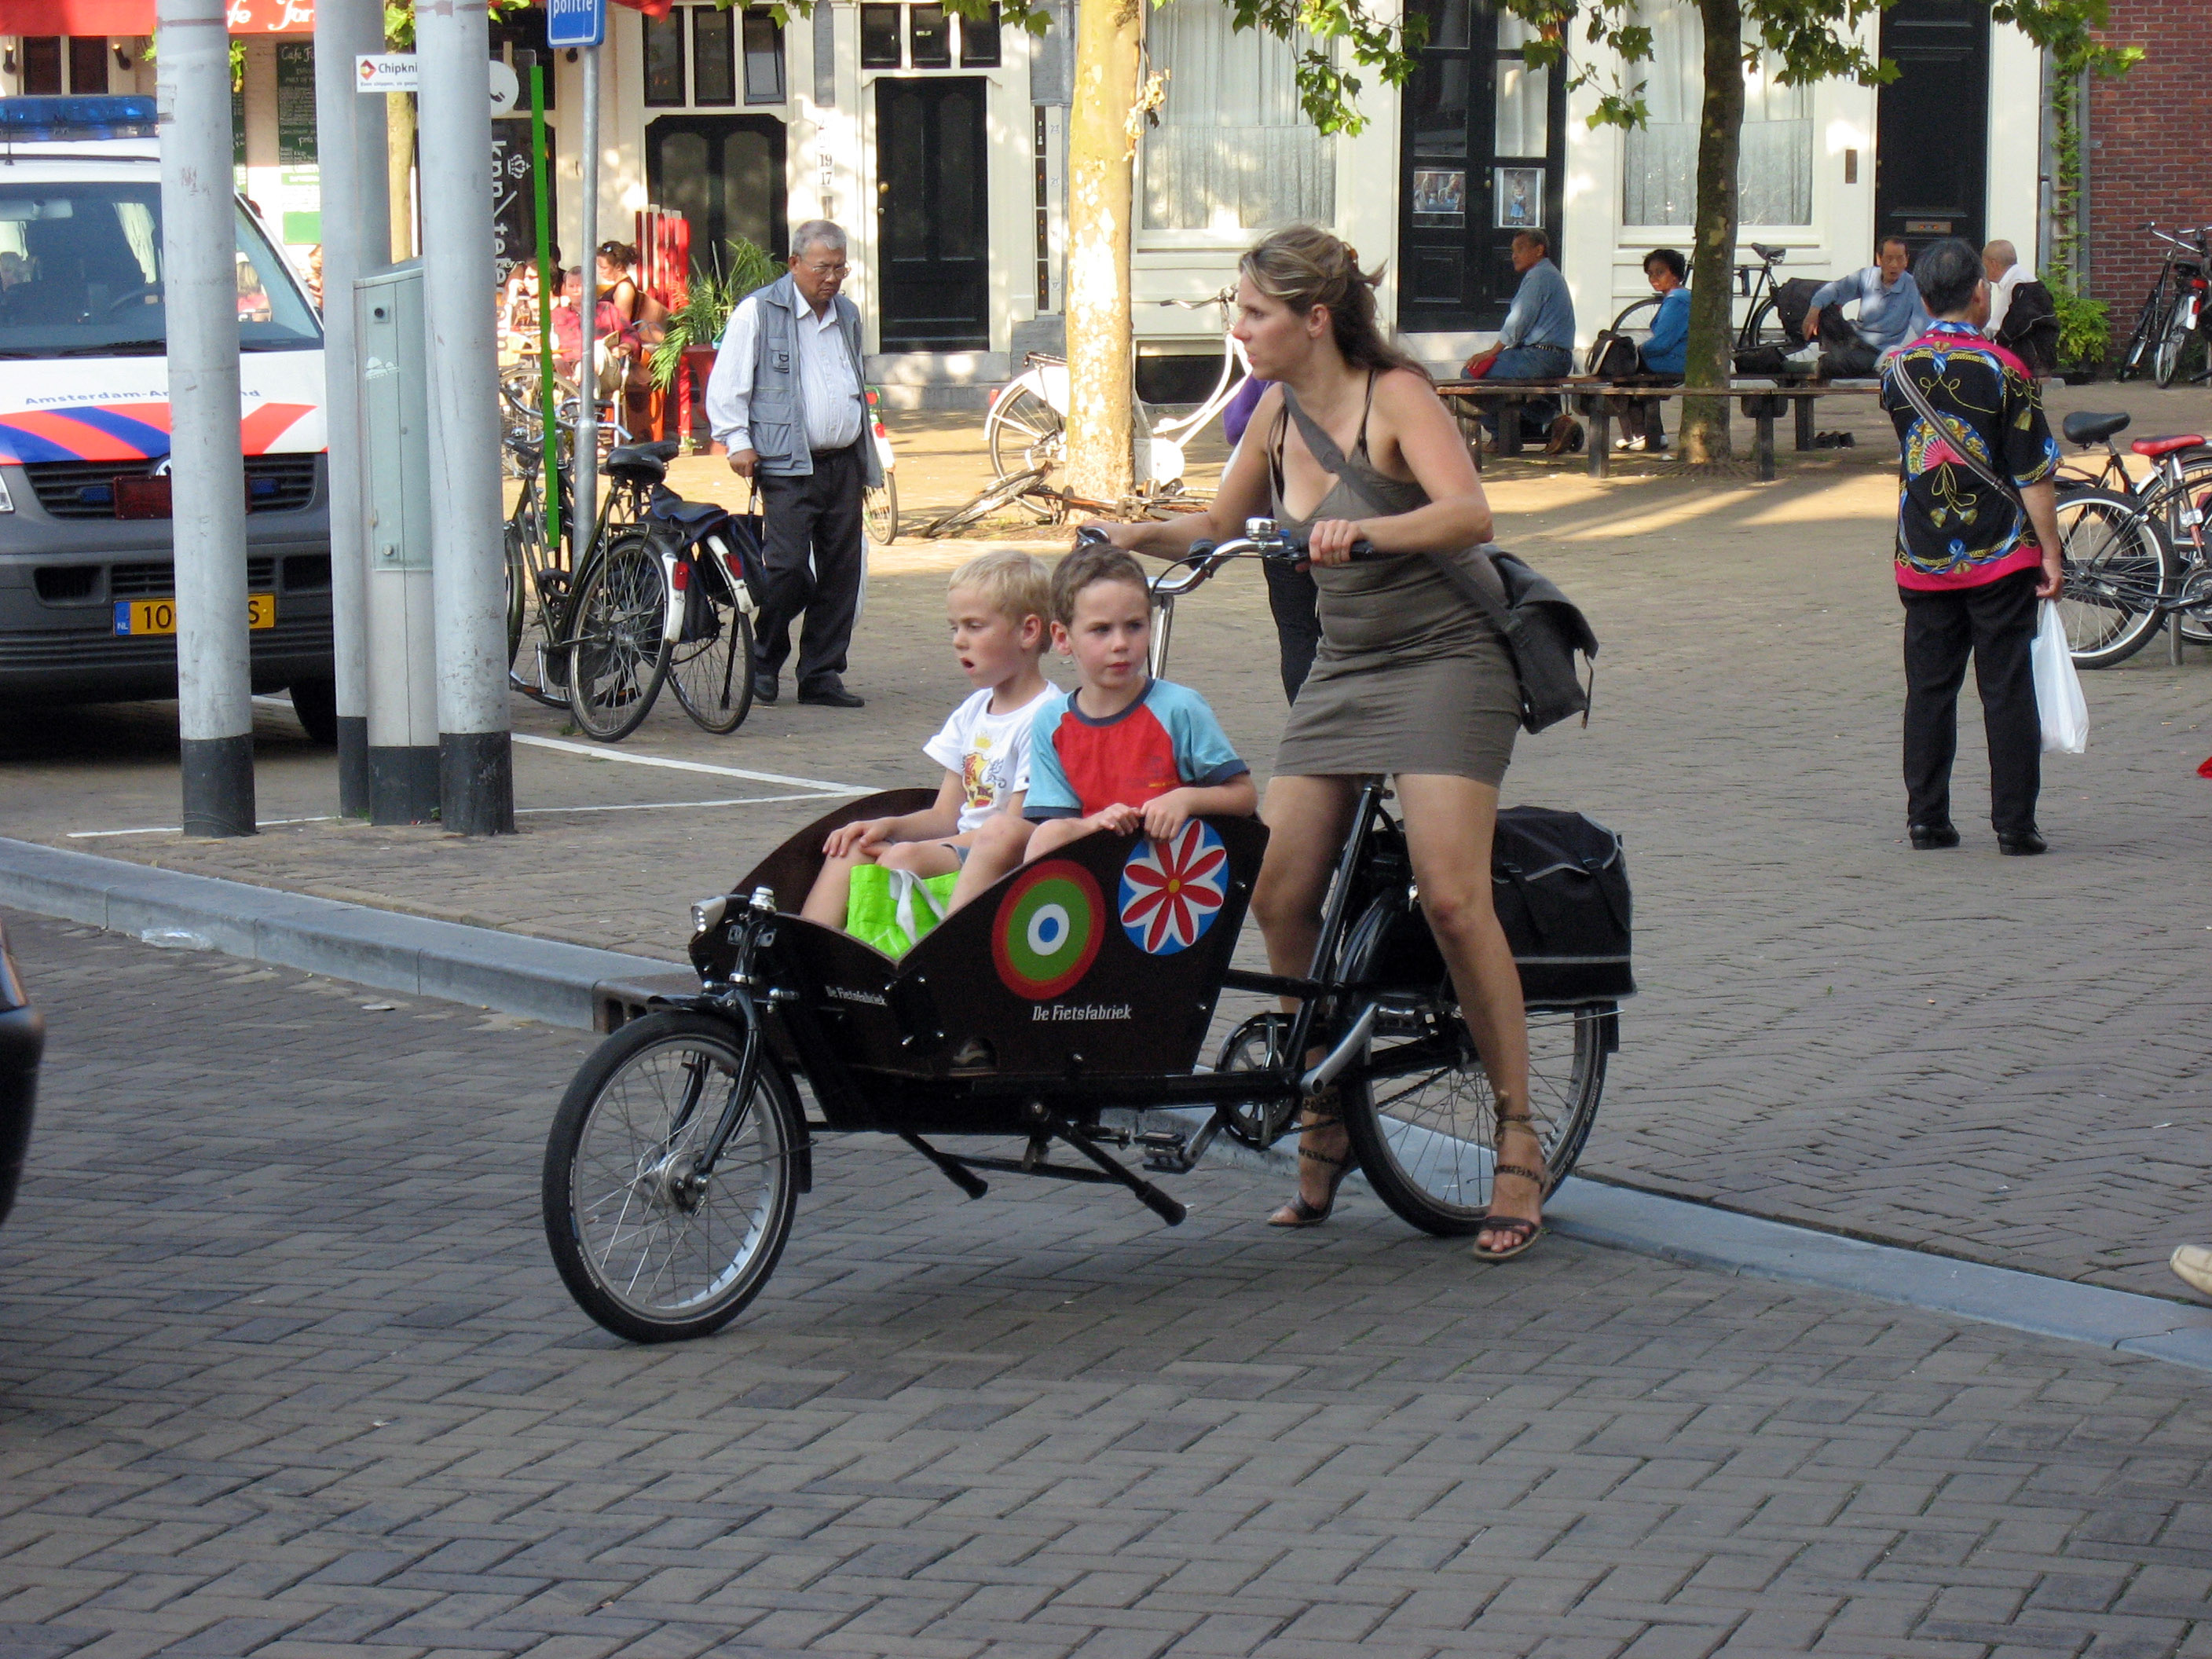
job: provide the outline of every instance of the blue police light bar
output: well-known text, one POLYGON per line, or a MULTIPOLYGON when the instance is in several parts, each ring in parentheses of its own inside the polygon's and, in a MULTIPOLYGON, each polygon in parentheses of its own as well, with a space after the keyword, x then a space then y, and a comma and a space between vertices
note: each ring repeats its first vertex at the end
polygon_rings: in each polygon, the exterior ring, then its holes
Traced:
POLYGON ((599 46, 605 40, 606 0, 545 0, 547 40, 550 48, 599 46))
POLYGON ((0 98, 0 142, 50 140, 150 137, 158 136, 156 100, 149 94, 96 96, 34 96, 0 98))

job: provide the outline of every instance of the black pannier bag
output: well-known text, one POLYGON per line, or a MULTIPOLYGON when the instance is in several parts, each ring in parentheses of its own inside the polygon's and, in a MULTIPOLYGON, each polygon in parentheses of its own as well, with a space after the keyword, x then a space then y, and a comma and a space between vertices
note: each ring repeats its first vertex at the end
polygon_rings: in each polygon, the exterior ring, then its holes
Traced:
POLYGON ((1620 836, 1582 814, 1523 805, 1499 811, 1492 859, 1493 902, 1520 970, 1525 1000, 1533 1005, 1611 1000, 1635 993, 1631 956, 1632 901, 1620 836))

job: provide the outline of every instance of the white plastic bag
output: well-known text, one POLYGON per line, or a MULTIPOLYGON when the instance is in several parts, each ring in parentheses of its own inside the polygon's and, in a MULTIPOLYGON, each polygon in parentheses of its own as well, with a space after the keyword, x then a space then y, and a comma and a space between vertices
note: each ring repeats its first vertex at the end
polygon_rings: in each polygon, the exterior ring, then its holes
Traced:
POLYGON ((2089 724, 2086 702, 2070 653, 2065 632, 2052 601, 2040 602, 2039 624, 2033 648, 2033 676, 2040 719, 2043 751, 2079 754, 2086 750, 2089 724))

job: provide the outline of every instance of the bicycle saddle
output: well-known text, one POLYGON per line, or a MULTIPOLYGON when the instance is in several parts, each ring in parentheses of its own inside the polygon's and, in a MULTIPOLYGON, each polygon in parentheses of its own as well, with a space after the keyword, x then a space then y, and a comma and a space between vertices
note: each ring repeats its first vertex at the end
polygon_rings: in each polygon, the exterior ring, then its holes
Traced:
POLYGON ((1778 264, 1784 262, 1787 250, 1781 247, 1754 243, 1749 245, 1751 251, 1763 260, 1770 264, 1778 264))
POLYGON ((2131 416, 2124 412, 2100 413, 2077 412, 2064 416, 2062 428, 2066 440, 2077 445, 2086 447, 2125 429, 2130 423, 2131 416))
POLYGON ((2131 450, 2136 454, 2154 459, 2179 451, 2205 447, 2205 439, 2200 434, 2189 434, 2138 440, 2131 443, 2131 450))
POLYGON ((655 483, 665 477, 667 463, 674 459, 679 447, 673 440, 650 443, 620 446, 610 450, 604 469, 608 475, 624 482, 655 483))

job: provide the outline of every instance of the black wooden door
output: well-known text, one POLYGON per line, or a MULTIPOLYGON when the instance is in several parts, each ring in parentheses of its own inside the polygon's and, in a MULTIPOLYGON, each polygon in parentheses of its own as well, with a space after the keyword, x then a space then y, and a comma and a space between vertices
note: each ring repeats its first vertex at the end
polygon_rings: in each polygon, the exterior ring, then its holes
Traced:
POLYGON ((1409 9, 1427 16, 1430 35, 1402 103, 1399 326, 1405 330, 1465 331, 1500 325, 1519 282, 1509 257, 1512 237, 1522 228, 1544 228, 1559 252, 1565 106, 1564 70, 1531 71, 1522 59, 1516 23, 1501 29, 1498 14, 1481 0, 1409 0, 1409 9))
POLYGON ((882 347, 885 350, 951 351, 985 349, 988 343, 988 235, 984 78, 975 76, 879 80, 876 83, 879 220, 878 246, 882 347))
POLYGON ((1914 251, 1942 236, 1960 236, 1979 247, 1986 223, 1987 138, 1990 12, 1985 0, 1900 0, 1883 15, 1881 53, 1898 64, 1899 76, 1878 94, 1876 239, 1901 234, 1914 251))
POLYGON ((661 116, 647 127, 647 188, 653 202, 684 215, 690 227, 691 258, 700 264, 726 258, 725 243, 742 236, 781 259, 787 252, 786 129, 781 121, 769 116, 661 116))

